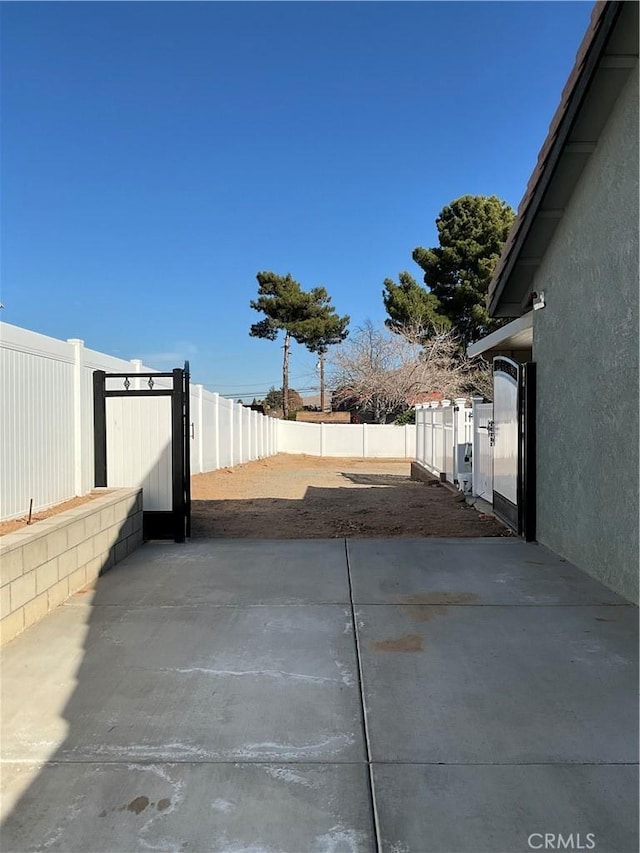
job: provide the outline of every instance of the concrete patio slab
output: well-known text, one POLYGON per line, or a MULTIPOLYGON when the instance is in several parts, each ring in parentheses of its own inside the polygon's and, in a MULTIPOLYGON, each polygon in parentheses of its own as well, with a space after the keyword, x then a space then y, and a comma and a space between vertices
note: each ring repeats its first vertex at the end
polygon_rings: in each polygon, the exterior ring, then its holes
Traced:
POLYGON ((595 833, 598 851, 637 851, 638 610, 544 549, 508 539, 396 541, 212 541, 185 545, 149 544, 2 649, 2 849, 110 853, 156 850, 238 853, 517 853, 534 849, 527 841, 532 832, 571 834, 575 850, 595 833))
POLYGON ((542 546, 515 538, 459 539, 430 539, 352 540, 347 543, 353 586, 353 595, 355 603, 380 604, 414 603, 433 604, 477 603, 482 604, 628 604, 625 600, 542 546))
POLYGON ((634 607, 454 606, 364 606, 357 607, 365 700, 367 705, 372 758, 376 761, 447 763, 635 762, 638 756, 637 655, 637 611, 634 607))
POLYGON ((120 564, 103 576, 100 582, 100 605, 136 605, 263 604, 323 604, 348 603, 350 599, 345 563, 345 540, 208 540, 189 543, 176 550, 172 543, 149 543, 128 558, 125 565, 120 564))
MULTIPOLYGON (((41 771, 31 768, 17 770, 32 777, 26 794, 2 830, 2 853, 23 853, 27 850, 61 851, 65 853, 128 853, 133 850, 179 851, 293 853, 323 853, 343 851, 367 853, 376 850, 369 803, 367 771, 365 765, 209 764, 50 764, 41 771)), ((25 786, 27 779, 15 777, 12 784, 25 786)))
POLYGON ((59 613, 60 653, 70 637, 85 632, 90 621, 84 656, 71 682, 59 677, 41 680, 39 667, 31 676, 30 661, 37 656, 39 625, 24 642, 7 648, 3 668, 3 684, 21 683, 20 692, 5 691, 2 720, 3 758, 40 760, 49 748, 41 733, 53 730, 62 710, 69 731, 55 753, 58 760, 176 760, 235 761, 267 760, 352 762, 365 760, 355 651, 350 616, 343 606, 165 608, 95 607, 67 607, 59 613), (27 709, 24 704, 25 693, 31 698, 27 709))
POLYGON ((378 802, 382 849, 386 851, 411 851, 417 853, 529 853, 533 850, 594 850, 598 853, 636 853, 638 836, 638 770, 632 766, 537 765, 519 766, 440 766, 395 764, 374 766, 374 779, 378 802), (554 835, 545 845, 545 833, 554 835))

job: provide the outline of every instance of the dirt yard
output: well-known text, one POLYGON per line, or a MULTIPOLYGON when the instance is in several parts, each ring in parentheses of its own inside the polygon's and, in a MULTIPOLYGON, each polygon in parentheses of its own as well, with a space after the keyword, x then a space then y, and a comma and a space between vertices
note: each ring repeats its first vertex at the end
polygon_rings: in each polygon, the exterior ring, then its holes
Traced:
POLYGON ((399 536, 476 537, 509 535, 507 529, 492 517, 483 515, 465 503, 457 501, 455 493, 439 483, 427 484, 410 480, 410 461, 318 457, 282 454, 267 459, 192 477, 192 537, 298 538, 379 537, 399 536))
POLYGON ((92 493, 82 497, 77 497, 37 512, 33 513, 30 522, 28 514, 19 518, 6 521, 0 523, 0 536, 26 529, 29 525, 46 519, 70 509, 72 509, 100 496, 100 493, 92 493))

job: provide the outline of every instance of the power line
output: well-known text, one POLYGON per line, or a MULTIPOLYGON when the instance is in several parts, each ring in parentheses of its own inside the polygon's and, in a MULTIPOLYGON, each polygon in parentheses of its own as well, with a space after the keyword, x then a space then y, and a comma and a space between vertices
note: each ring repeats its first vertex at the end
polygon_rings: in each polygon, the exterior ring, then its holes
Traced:
MULTIPOLYGON (((226 388, 230 387, 237 388, 244 388, 261 387, 268 383, 256 381, 251 383, 241 384, 232 383, 226 384, 222 384, 216 381, 218 380, 201 379, 200 384, 214 385, 218 388, 226 388)), ((301 374, 293 377, 289 377, 289 382, 297 382, 305 380, 308 381, 313 374, 313 370, 305 374, 301 374)), ((275 387, 277 391, 281 385, 277 384, 281 381, 280 379, 275 382, 270 380, 270 387, 275 387)))
MULTIPOLYGON (((239 390, 232 392, 226 391, 220 395, 226 397, 261 396, 266 396, 271 389, 261 390, 239 390)), ((318 385, 306 388, 297 388, 289 389, 295 391, 300 394, 303 393, 319 393, 319 387, 318 385)), ((281 391, 281 388, 276 388, 276 391, 281 391)))

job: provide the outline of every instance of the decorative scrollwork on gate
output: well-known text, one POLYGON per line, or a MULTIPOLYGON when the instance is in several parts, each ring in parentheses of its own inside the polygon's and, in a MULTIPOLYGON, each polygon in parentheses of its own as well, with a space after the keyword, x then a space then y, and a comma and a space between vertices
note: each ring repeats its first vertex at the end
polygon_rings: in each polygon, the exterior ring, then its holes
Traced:
POLYGON ((495 358, 493 363, 494 367, 494 372, 503 372, 510 376, 517 381, 518 377, 518 367, 512 361, 502 358, 495 358))

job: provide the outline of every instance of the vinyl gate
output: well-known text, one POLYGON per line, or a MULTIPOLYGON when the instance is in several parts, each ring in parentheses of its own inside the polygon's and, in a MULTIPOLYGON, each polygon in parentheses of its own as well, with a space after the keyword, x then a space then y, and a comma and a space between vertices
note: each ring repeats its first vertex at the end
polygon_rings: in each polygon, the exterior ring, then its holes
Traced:
POLYGON ((169 373, 106 373, 100 370, 94 371, 94 462, 96 487, 142 485, 144 506, 143 517, 145 538, 172 538, 178 543, 190 536, 190 458, 189 365, 186 361, 184 369, 178 368, 169 373))
POLYGON ((528 541, 535 539, 535 363, 519 364, 508 358, 500 356, 494 359, 494 383, 493 430, 489 422, 488 434, 493 441, 493 507, 496 514, 519 534, 524 534, 528 541))
POLYGON ((510 359, 503 357, 495 357, 493 364, 494 371, 493 440, 493 506, 496 513, 514 529, 518 530, 519 479, 519 365, 510 359))

